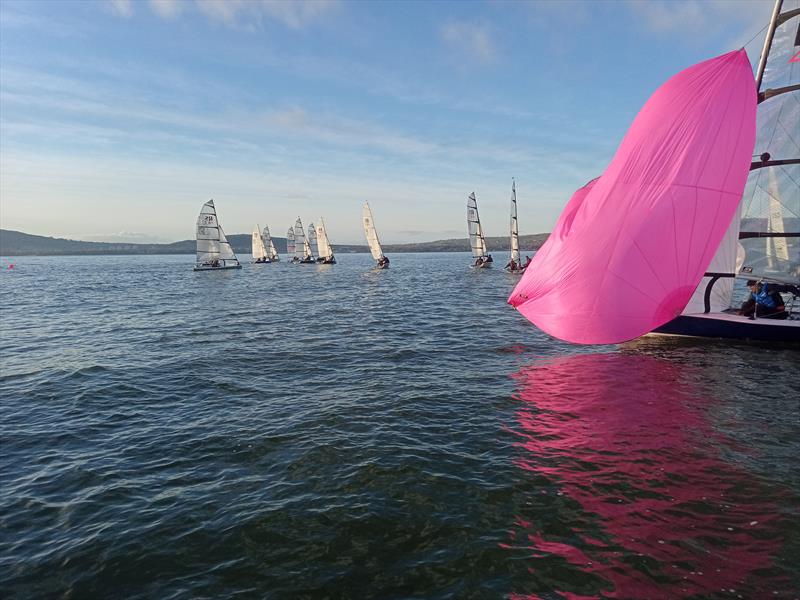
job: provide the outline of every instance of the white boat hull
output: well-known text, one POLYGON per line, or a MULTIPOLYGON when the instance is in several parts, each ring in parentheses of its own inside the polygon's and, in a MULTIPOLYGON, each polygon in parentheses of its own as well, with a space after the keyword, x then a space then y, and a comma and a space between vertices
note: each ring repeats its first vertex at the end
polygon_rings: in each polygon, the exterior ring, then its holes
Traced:
POLYGON ((228 266, 220 266, 216 267, 208 266, 196 266, 192 269, 195 271, 214 271, 225 270, 240 269, 243 267, 240 265, 232 265, 228 266))

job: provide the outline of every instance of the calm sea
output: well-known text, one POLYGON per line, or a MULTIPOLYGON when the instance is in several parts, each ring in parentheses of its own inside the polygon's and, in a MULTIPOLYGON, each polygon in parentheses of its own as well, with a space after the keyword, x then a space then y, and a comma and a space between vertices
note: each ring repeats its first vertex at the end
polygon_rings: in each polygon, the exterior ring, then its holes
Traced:
POLYGON ((553 341, 504 303, 517 279, 499 269, 472 271, 466 254, 397 254, 388 271, 372 271, 368 255, 342 255, 338 266, 246 264, 241 271, 194 273, 192 256, 17 258, 0 262, 0 589, 5 598, 585 598, 796 598, 800 593, 800 351, 733 343, 647 340, 621 346, 577 347, 553 341))

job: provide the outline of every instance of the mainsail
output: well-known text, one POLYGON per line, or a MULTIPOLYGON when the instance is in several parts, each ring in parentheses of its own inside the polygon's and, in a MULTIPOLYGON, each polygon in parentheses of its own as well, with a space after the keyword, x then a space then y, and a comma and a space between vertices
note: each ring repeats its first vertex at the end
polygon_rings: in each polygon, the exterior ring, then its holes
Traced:
POLYGON ((679 315, 705 273, 737 209, 746 182, 755 136, 756 93, 751 66, 743 49, 694 65, 671 78, 655 92, 638 114, 604 174, 576 192, 563 211, 550 237, 538 252, 508 301, 525 316, 550 335, 576 343, 615 343, 639 337, 679 315))
POLYGON ((363 221, 365 233, 369 248, 373 259, 378 260, 384 257, 382 250, 374 224, 372 213, 369 204, 365 201, 362 212, 363 221))
POLYGON ((294 230, 291 226, 287 232, 287 256, 292 257, 295 253, 295 247, 294 230))
POLYGON ((488 254, 485 240, 478 213, 476 198, 473 191, 468 197, 467 208, 467 214, 468 230, 472 252, 474 258, 482 257, 488 254))
POLYGON ((317 234, 318 256, 323 259, 330 259, 333 255, 332 247, 329 242, 322 217, 320 217, 319 222, 320 223, 317 227, 317 234))
POLYGON ((751 279, 767 279, 796 284, 800 283, 800 152, 800 137, 796 133, 800 120, 800 58, 793 59, 800 50, 800 0, 778 1, 762 52, 757 75, 758 99, 756 138, 753 159, 741 203, 703 278, 683 311, 685 315, 724 311, 732 305, 735 276, 751 279))
POLYGON ((311 250, 310 245, 305 235, 301 219, 298 217, 294 227, 295 255, 296 258, 302 260, 311 258, 311 250))
POLYGON ((204 204, 198 217, 197 223, 196 236, 197 247, 196 252, 196 267, 211 266, 216 261, 218 267, 237 266, 239 262, 218 221, 213 199, 204 204))
POLYGON ((267 251, 267 256, 271 261, 275 261, 279 260, 279 256, 276 249, 274 242, 271 237, 270 232, 268 226, 265 226, 262 233, 264 241, 267 251))
POLYGON ((510 231, 511 253, 510 259, 518 264, 520 263, 519 238, 518 230, 517 209, 517 204, 515 186, 514 180, 512 178, 511 214, 510 219, 510 231))
POLYGON ((777 1, 770 30, 774 29, 773 35, 767 34, 757 75, 759 104, 757 122, 757 133, 753 162, 742 202, 740 239, 745 255, 740 274, 748 278, 769 280, 796 285, 800 284, 800 0, 777 1))
POLYGON ((252 257, 256 260, 262 260, 268 257, 264 241, 261 235, 260 230, 257 224, 252 233, 252 257))
POLYGON ((311 257, 319 256, 319 250, 317 234, 315 225, 311 222, 308 228, 308 239, 311 257))

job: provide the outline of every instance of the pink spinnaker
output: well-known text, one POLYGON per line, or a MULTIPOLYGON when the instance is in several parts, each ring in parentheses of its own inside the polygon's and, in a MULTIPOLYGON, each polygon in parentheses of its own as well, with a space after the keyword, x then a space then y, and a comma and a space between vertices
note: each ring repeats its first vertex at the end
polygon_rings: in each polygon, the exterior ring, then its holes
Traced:
POLYGON ((635 119, 604 174, 576 192, 566 206, 547 241, 536 254, 508 301, 546 333, 572 343, 591 344, 616 343, 639 337, 679 315, 705 272, 739 204, 748 173, 755 139, 756 91, 753 72, 744 49, 699 63, 673 76, 652 95, 635 119))

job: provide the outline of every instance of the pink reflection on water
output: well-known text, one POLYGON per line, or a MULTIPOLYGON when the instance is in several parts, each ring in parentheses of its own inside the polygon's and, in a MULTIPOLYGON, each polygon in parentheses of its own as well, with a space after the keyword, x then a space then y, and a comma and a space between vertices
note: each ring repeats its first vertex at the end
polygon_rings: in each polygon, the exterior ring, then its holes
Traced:
MULTIPOLYGON (((553 503, 567 523, 557 531, 543 518, 541 524, 519 517, 511 533, 509 548, 529 548, 533 572, 549 569, 555 560, 602 582, 602 596, 613 598, 664 598, 714 594, 746 597, 757 591, 772 597, 789 597, 791 584, 770 568, 783 543, 781 515, 774 501, 774 491, 737 466, 722 459, 721 448, 734 446, 707 421, 708 408, 719 402, 698 369, 642 355, 596 354, 565 357, 525 367, 516 375, 522 407, 517 414, 523 452, 518 466, 555 484, 540 492, 554 496, 553 503)), ((580 589, 556 580, 554 584, 562 598, 581 598, 580 589)))

